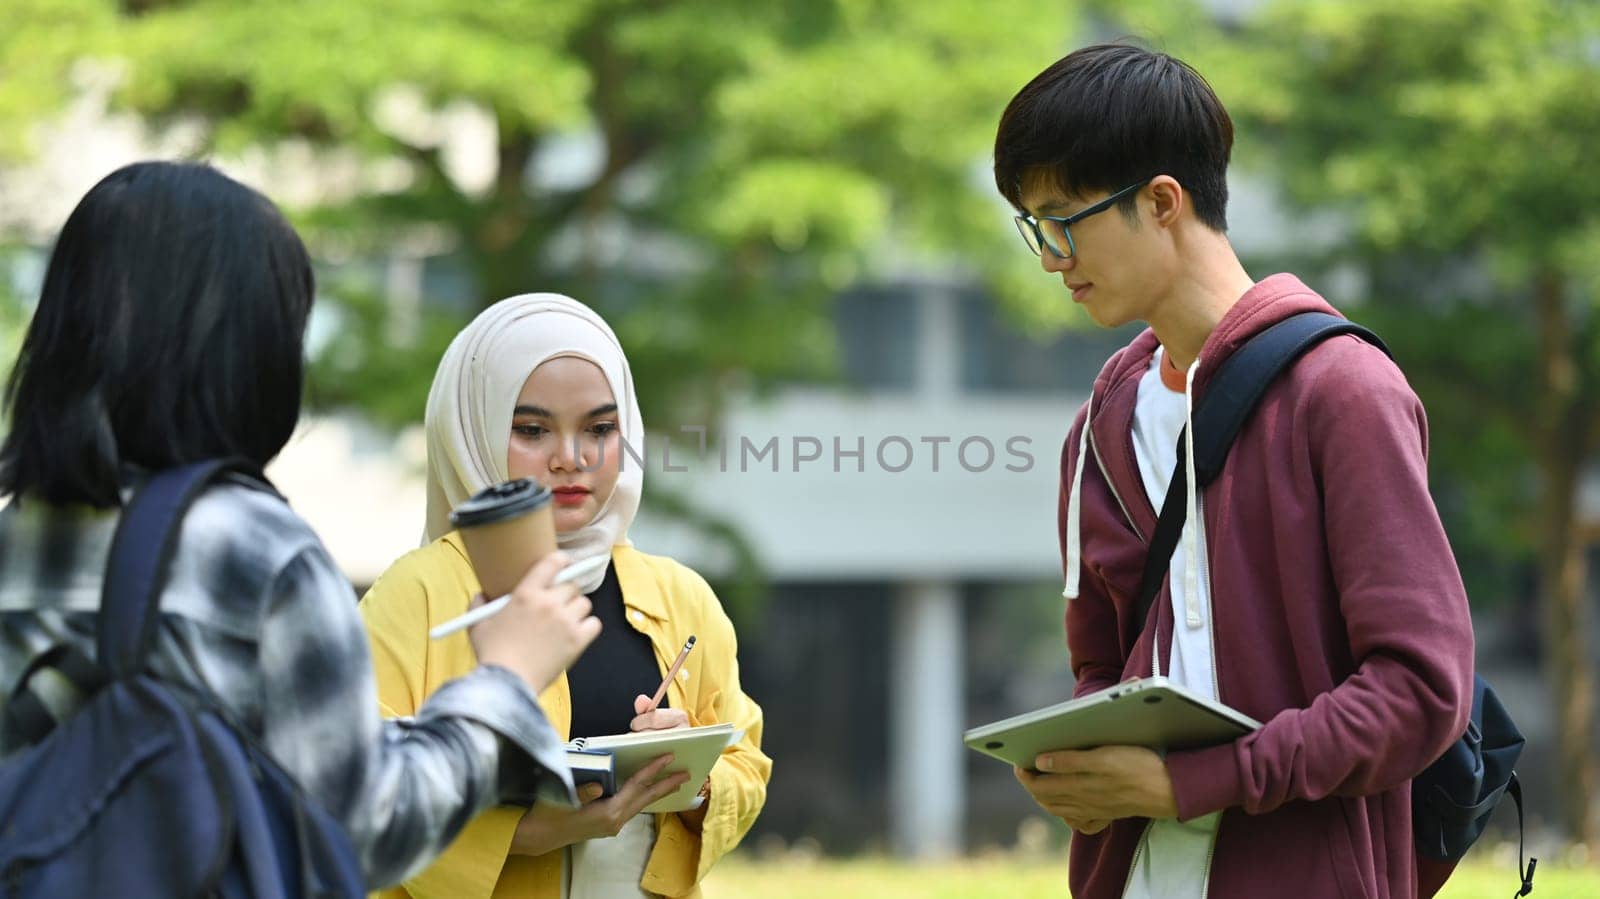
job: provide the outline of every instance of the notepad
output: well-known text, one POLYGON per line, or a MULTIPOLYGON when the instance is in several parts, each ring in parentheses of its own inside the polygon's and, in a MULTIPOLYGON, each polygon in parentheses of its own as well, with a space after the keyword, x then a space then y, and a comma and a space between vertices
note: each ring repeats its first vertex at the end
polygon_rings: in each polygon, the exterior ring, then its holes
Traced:
POLYGON ((743 739, 744 732, 727 723, 706 726, 581 738, 568 742, 567 749, 605 753, 613 757, 614 785, 618 787, 659 756, 671 752, 675 759, 664 773, 688 772, 689 777, 679 789, 645 808, 645 812, 657 813, 685 811, 695 807, 697 794, 715 763, 725 749, 743 739))
POLYGON ((1038 754, 1051 751, 1084 749, 1113 745, 1136 745, 1159 751, 1190 749, 1227 743, 1261 727, 1258 721, 1220 703, 1205 699, 1160 676, 1124 682, 1096 693, 968 730, 963 736, 967 747, 1022 768, 1031 769, 1038 754))

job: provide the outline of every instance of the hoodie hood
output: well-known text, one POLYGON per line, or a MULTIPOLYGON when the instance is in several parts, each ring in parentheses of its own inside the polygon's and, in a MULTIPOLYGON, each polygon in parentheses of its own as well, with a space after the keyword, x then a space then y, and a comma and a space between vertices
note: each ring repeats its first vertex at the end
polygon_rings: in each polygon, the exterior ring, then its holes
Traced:
MULTIPOLYGON (((1078 441, 1065 524, 1065 578, 1063 596, 1069 599, 1078 597, 1081 562, 1081 485, 1087 458, 1093 454, 1135 528, 1146 540, 1153 532, 1159 510, 1155 509, 1142 489, 1131 437, 1139 380, 1148 369, 1159 343, 1153 330, 1147 328, 1109 359, 1095 380, 1078 441)), ((1198 497, 1193 462, 1192 411, 1212 376, 1233 353, 1255 335, 1290 316, 1309 311, 1340 313, 1292 274, 1275 274, 1255 284, 1235 302, 1205 341, 1198 356, 1185 373, 1185 396, 1189 425, 1185 430, 1188 491, 1186 498, 1189 520, 1195 520, 1198 497)), ((1193 563, 1185 573, 1190 598, 1196 596, 1198 552, 1192 544, 1187 555, 1193 563)), ((1188 529, 1191 543, 1197 540, 1197 529, 1188 529)))

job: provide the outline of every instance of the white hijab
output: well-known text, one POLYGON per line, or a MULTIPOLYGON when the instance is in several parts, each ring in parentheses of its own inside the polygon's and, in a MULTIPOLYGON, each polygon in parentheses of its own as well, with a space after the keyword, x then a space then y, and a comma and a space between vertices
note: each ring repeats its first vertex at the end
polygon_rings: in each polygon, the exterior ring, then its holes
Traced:
MULTIPOLYGON (((527 378, 540 364, 557 357, 576 357, 594 363, 604 374, 616 402, 625 449, 619 446, 620 470, 614 490, 595 517, 580 530, 558 535, 558 545, 575 561, 610 553, 613 546, 630 544, 626 533, 637 512, 642 491, 643 466, 628 454, 644 459, 644 431, 628 362, 613 331, 594 311, 569 297, 546 292, 509 297, 484 310, 452 341, 438 367, 426 407, 428 474, 425 542, 436 540, 450 531, 449 510, 482 489, 509 479, 507 461, 513 409, 527 378)), ((604 576, 603 570, 578 584, 586 594, 597 588, 604 576)))

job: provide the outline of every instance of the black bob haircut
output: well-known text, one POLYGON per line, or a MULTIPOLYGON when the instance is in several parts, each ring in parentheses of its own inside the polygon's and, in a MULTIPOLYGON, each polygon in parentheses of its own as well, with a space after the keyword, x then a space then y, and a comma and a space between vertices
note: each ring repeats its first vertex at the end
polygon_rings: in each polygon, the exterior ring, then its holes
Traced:
MULTIPOLYGON (((1074 51, 1039 74, 1011 100, 1000 119, 994 151, 994 172, 998 190, 1018 211, 1025 178, 1043 177, 1067 197, 1082 197, 1100 191, 1111 192, 1164 173, 1176 179, 1189 195, 1197 218, 1215 231, 1226 232, 1227 170, 1234 136, 1231 119, 1205 79, 1188 65, 1168 55, 1125 44, 1100 44, 1074 51)), ((1120 205, 1126 212, 1135 206, 1132 195, 1120 205)))
POLYGON ((145 162, 123 167, 93 186, 69 216, 52 252, 38 304, 4 394, 11 429, 0 446, 0 493, 56 504, 120 505, 119 482, 128 466, 152 471, 212 457, 239 456, 263 466, 286 444, 298 420, 304 374, 303 337, 315 287, 309 257, 298 235, 267 198, 204 164, 145 162))

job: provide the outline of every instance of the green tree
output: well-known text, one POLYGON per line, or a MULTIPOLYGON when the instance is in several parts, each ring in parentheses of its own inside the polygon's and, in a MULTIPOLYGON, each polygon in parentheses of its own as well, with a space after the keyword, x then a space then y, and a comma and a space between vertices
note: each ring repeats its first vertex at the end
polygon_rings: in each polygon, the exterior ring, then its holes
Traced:
POLYGON ((0 152, 25 152, 27 125, 71 96, 67 75, 90 59, 121 73, 115 108, 137 112, 155 128, 198 129, 195 155, 302 167, 327 189, 312 198, 278 195, 321 260, 375 260, 400 247, 423 247, 460 267, 470 300, 454 305, 423 300, 421 315, 399 315, 380 278, 356 278, 360 265, 325 266, 324 291, 339 323, 317 355, 311 399, 322 406, 356 406, 391 424, 416 421, 443 345, 468 316, 498 298, 529 291, 568 292, 601 310, 629 348, 648 421, 663 430, 714 419, 729 384, 755 387, 831 373, 836 352, 830 304, 850 284, 913 267, 1007 280, 1028 269, 982 170, 998 112, 1014 90, 1061 49, 1068 17, 1023 6, 988 7, 959 0, 358 0, 264 0, 247 4, 224 0, 19 0, 20 30, 0 40, 0 133, 14 137, 0 152), (487 134, 477 169, 463 163, 458 138, 474 127, 487 134))
MULTIPOLYGON (((0 360, 10 360, 15 358, 21 347, 27 321, 27 308, 12 288, 6 257, 0 252, 0 360)), ((0 410, 0 427, 4 424, 3 410, 0 410)))
MULTIPOLYGON (((78 0, 64 6, 28 0, 29 38, 0 45, 10 86, 0 91, 0 111, 27 121, 34 110, 22 98, 59 96, 63 74, 86 57, 126 66, 116 101, 155 122, 203 126, 196 152, 226 160, 254 151, 300 151, 323 166, 357 160, 348 185, 290 209, 316 249, 369 258, 418 240, 461 261, 476 302, 441 312, 440 326, 343 333, 319 397, 414 421, 442 341, 464 316, 500 297, 531 290, 569 291, 613 317, 640 370, 653 420, 706 414, 729 378, 776 379, 827 372, 834 351, 827 306, 841 288, 892 263, 924 266, 953 251, 985 268, 1006 235, 979 171, 998 111, 1013 90, 1054 53, 1068 24, 1020 7, 985 9, 957 0, 849 0, 753 4, 732 0, 526 0, 464 3, 451 0, 331 3, 296 0, 257 3, 78 0), (475 114, 491 136, 484 178, 465 177, 449 156, 449 137, 475 114), (577 137, 592 149, 592 169, 558 178, 544 172, 577 137)), ((343 295, 351 321, 368 325, 391 312, 343 295)))
POLYGON ((1323 262, 1356 263, 1365 275, 1367 299, 1357 314, 1390 331, 1433 415, 1434 460, 1452 475, 1454 505, 1472 533, 1496 542, 1497 553, 1527 551, 1537 556, 1543 614, 1542 641, 1554 701, 1563 825, 1576 840, 1594 842, 1594 655, 1590 648, 1580 483, 1600 440, 1600 183, 1594 176, 1591 151, 1600 141, 1600 13, 1592 3, 1476 0, 1319 0, 1275 5, 1229 36, 1195 48, 1190 58, 1213 80, 1247 136, 1246 162, 1265 162, 1304 207, 1336 210, 1353 228, 1348 240, 1323 253, 1323 262))

